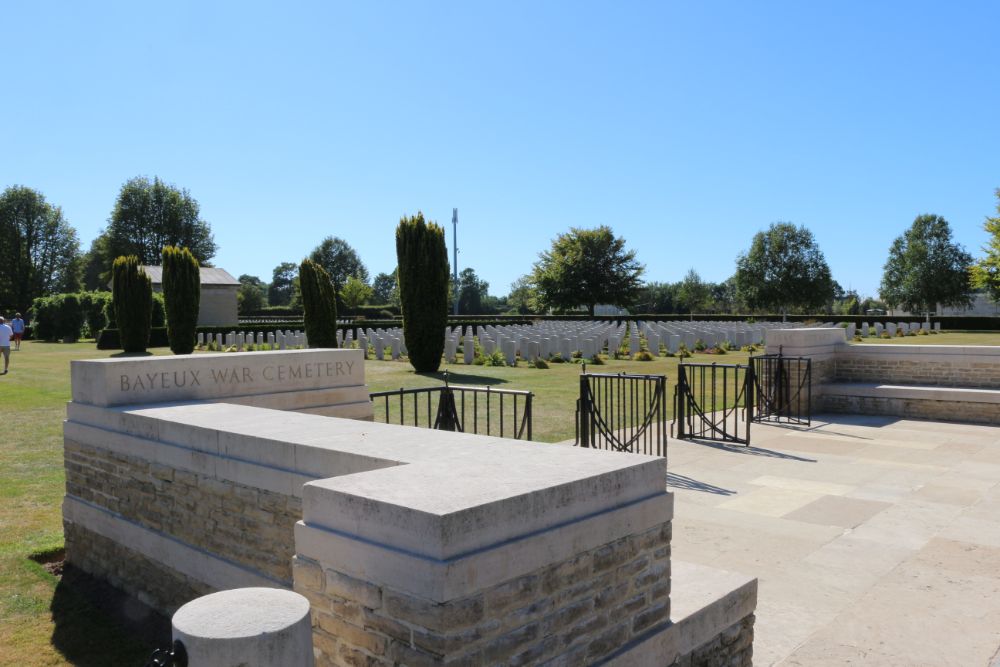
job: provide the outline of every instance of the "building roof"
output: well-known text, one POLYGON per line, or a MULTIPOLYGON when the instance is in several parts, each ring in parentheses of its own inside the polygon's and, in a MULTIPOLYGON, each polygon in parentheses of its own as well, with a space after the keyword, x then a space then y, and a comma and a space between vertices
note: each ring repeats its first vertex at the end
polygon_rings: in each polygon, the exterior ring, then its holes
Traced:
MULTIPOLYGON (((201 285, 225 286, 238 286, 241 284, 233 276, 223 269, 212 267, 200 267, 200 281, 201 285)), ((162 266, 142 266, 142 269, 150 276, 151 282, 155 285, 162 284, 162 266)))

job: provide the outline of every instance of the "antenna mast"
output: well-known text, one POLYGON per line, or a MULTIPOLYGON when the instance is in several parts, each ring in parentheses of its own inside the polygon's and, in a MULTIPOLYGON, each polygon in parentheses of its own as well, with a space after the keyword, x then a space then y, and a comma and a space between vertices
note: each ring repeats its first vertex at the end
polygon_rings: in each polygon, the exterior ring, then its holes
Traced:
POLYGON ((456 317, 459 313, 459 293, 458 270, 458 257, 457 234, 457 227, 458 217, 457 208, 453 208, 453 215, 452 219, 453 227, 453 284, 454 293, 453 312, 456 317))

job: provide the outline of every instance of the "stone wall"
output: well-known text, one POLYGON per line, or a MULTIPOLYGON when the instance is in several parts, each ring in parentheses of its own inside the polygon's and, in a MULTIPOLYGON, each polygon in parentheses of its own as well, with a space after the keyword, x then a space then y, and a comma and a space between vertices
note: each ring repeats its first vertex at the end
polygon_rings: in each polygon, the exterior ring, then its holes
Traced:
POLYGON ((833 413, 896 416, 915 419, 936 420, 943 420, 979 424, 1000 424, 1000 405, 995 402, 946 401, 923 398, 890 397, 880 396, 862 396, 845 392, 828 391, 823 400, 823 410, 833 413))
POLYGON ((168 616, 190 600, 214 592, 215 588, 165 565, 160 560, 144 556, 116 539, 106 537, 72 521, 64 521, 64 536, 66 552, 73 554, 71 565, 97 578, 134 597, 150 607, 168 616))
MULTIPOLYGON (((268 577, 285 586, 291 586, 291 558, 294 552, 294 525, 301 515, 301 499, 296 497, 150 461, 139 457, 120 454, 103 448, 65 439, 66 492, 69 496, 112 513, 121 519, 151 530, 166 534, 194 548, 215 554, 224 554, 229 561, 268 577)), ((74 542, 68 549, 75 563, 88 558, 86 542, 74 542)))
POLYGON ((697 602, 684 598, 685 619, 673 622, 670 545, 673 496, 665 490, 666 460, 659 457, 564 447, 306 414, 299 410, 303 393, 332 392, 352 415, 359 410, 356 393, 364 390, 362 365, 351 365, 359 351, 313 350, 286 352, 73 362, 73 397, 64 426, 66 492, 63 507, 68 563, 114 584, 167 615, 192 598, 213 591, 254 586, 296 588, 310 599, 319 664, 585 664, 607 659, 616 664, 663 664, 705 645, 706 655, 738 655, 725 630, 754 611, 756 580, 687 569, 697 602), (280 368, 320 369, 320 374, 300 373, 292 387, 273 382, 280 368), (266 409, 243 402, 286 405, 294 411, 266 409))
POLYGON ((703 666, 752 667, 753 641, 754 635, 753 631, 755 616, 751 615, 734 624, 718 635, 689 653, 678 657, 674 662, 670 663, 670 667, 699 667, 703 666))
POLYGON ((956 351, 953 346, 929 346, 851 345, 836 355, 835 380, 841 382, 872 382, 913 385, 1000 389, 1000 349, 984 347, 960 346, 956 351))
POLYGON ((839 327, 768 331, 767 353, 776 353, 779 349, 787 356, 802 356, 812 358, 812 411, 895 416, 912 418, 1000 424, 1000 348, 991 346, 848 344, 843 330, 839 327))
POLYGON ((620 647, 668 622, 670 611, 670 521, 641 533, 630 535, 465 596, 439 603, 402 591, 360 580, 298 555, 295 564, 295 590, 310 599, 313 608, 314 640, 318 665, 389 665, 488 664, 531 665, 554 659, 563 664, 592 664, 620 647))

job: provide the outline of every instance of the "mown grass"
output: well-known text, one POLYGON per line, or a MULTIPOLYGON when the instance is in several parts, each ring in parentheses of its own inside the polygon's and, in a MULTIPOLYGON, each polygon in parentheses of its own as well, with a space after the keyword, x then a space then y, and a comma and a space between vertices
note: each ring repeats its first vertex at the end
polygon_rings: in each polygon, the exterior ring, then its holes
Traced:
MULTIPOLYGON (((64 488, 62 453, 62 422, 70 395, 69 360, 112 356, 111 352, 96 350, 93 343, 53 344, 28 341, 13 355, 9 374, 0 377, 0 572, 0 664, 33 666, 70 664, 91 665, 144 664, 152 647, 132 636, 95 607, 80 592, 59 581, 29 556, 60 549, 63 543, 60 506, 64 488)), ((451 383, 528 390, 534 393, 534 439, 549 443, 574 437, 574 418, 581 364, 551 364, 549 369, 535 369, 522 362, 515 368, 445 365, 451 383)), ((366 378, 371 391, 439 385, 444 374, 416 374, 406 361, 367 362, 366 378)), ((602 366, 587 365, 591 372, 666 375, 671 392, 676 379, 678 358, 659 357, 649 362, 610 360, 602 366)), ((1000 345, 1000 334, 948 334, 910 337, 889 340, 864 339, 883 344, 961 344, 1000 345)), ((748 353, 733 352, 723 355, 695 354, 693 362, 746 363, 748 353)), ((170 353, 164 348, 153 350, 154 355, 170 353)))

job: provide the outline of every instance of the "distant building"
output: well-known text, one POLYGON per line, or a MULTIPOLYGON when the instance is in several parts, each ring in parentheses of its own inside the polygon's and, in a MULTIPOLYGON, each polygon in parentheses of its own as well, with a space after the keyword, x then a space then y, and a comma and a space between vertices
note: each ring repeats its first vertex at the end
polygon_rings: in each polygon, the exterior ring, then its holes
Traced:
POLYGON ((943 316, 1000 316, 1000 303, 991 300, 985 291, 978 291, 973 294, 973 298, 971 306, 967 308, 957 307, 948 307, 938 304, 937 314, 943 316))
MULTIPOLYGON (((201 292, 197 326, 214 326, 238 324, 237 295, 240 283, 224 269, 202 266, 200 272, 201 292)), ((141 268, 150 276, 153 292, 162 292, 162 266, 142 266, 141 268)))

